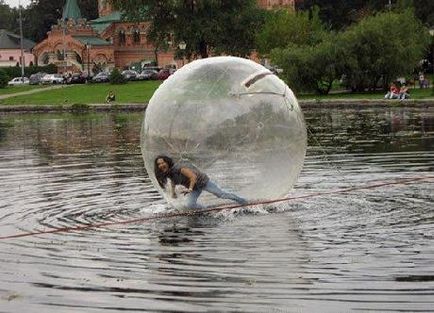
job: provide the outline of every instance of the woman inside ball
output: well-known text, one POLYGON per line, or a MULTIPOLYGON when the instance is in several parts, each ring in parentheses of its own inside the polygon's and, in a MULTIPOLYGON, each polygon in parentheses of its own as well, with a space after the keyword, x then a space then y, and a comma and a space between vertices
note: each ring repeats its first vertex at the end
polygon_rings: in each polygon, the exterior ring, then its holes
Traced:
POLYGON ((160 155, 155 158, 154 165, 154 170, 156 178, 161 188, 166 189, 168 180, 170 180, 171 188, 171 197, 176 198, 175 185, 182 185, 187 189, 183 192, 187 197, 187 208, 202 208, 202 206, 197 204, 197 200, 204 190, 211 193, 219 198, 232 200, 243 205, 247 204, 246 200, 234 194, 221 189, 217 184, 210 180, 207 175, 192 166, 182 165, 178 165, 173 162, 172 158, 164 155, 160 155))

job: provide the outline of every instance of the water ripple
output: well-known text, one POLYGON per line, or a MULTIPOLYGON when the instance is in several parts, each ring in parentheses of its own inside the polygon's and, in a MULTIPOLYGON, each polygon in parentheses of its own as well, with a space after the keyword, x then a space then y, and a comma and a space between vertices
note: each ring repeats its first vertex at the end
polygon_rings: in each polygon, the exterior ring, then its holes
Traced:
MULTIPOLYGON (((186 217, 181 217, 52 234, 42 234, 0 242, 0 312, 7 312, 144 312, 342 312, 346 311, 379 312, 434 312, 434 274, 434 221, 432 181, 421 180, 404 185, 397 185, 303 198, 276 205, 258 205, 245 209, 186 217)), ((141 114, 103 114, 78 116, 41 114, 36 116, 14 115, 3 117, 9 122, 0 139, 0 187, 3 193, 0 203, 0 230, 2 236, 19 233, 139 219, 171 211, 153 187, 144 169, 139 149, 139 131, 142 118, 141 114)), ((311 137, 305 166, 291 197, 413 177, 432 176, 434 165, 434 115, 431 109, 395 109, 382 110, 307 110, 306 115, 311 137)))

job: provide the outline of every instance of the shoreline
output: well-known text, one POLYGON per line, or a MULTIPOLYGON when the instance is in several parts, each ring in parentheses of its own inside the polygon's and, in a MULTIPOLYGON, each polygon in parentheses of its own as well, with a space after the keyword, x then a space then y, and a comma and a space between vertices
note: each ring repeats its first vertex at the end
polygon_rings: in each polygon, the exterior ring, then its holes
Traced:
MULTIPOLYGON (((63 105, 54 104, 50 105, 0 105, 0 113, 38 113, 61 112, 94 112, 139 111, 143 111, 147 108, 147 103, 121 103, 109 104, 95 103, 97 104, 63 105)), ((434 99, 408 100, 401 101, 395 100, 388 100, 380 99, 376 100, 358 99, 332 99, 328 100, 318 99, 310 99, 308 100, 298 100, 299 104, 302 109, 317 108, 366 108, 379 107, 383 108, 388 107, 419 107, 423 108, 434 107, 434 99)))

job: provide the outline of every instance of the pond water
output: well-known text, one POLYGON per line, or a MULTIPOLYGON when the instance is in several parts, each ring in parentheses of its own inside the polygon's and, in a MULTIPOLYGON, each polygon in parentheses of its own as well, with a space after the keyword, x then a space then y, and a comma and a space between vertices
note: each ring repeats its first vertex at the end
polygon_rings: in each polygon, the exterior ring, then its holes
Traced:
MULTIPOLYGON (((318 195, 275 205, 189 217, 181 217, 70 232, 63 232, 0 240, 0 312, 332 312, 434 312, 434 209, 433 205, 434 133, 434 108, 392 108, 304 109, 309 132, 309 146, 304 168, 290 197, 354 187, 352 192, 318 195), (364 189, 358 187, 413 177, 427 178, 407 183, 364 189)), ((0 114, 0 237, 30 232, 100 223, 132 220, 167 211, 164 202, 153 187, 144 169, 139 147, 142 113, 100 113, 96 114, 0 114)))

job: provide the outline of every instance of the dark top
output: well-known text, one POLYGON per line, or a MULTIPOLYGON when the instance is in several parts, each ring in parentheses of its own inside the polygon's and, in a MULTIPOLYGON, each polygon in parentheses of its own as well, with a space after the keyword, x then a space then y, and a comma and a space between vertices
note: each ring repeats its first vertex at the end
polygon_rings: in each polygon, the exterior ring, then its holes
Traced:
POLYGON ((205 174, 201 172, 197 169, 189 166, 185 166, 175 165, 170 169, 169 175, 168 173, 167 177, 170 178, 175 185, 182 185, 187 188, 189 188, 190 184, 189 178, 182 174, 181 172, 181 168, 185 167, 189 169, 195 173, 197 177, 197 180, 195 185, 193 189, 195 190, 202 189, 208 183, 209 179, 209 177, 205 174))

